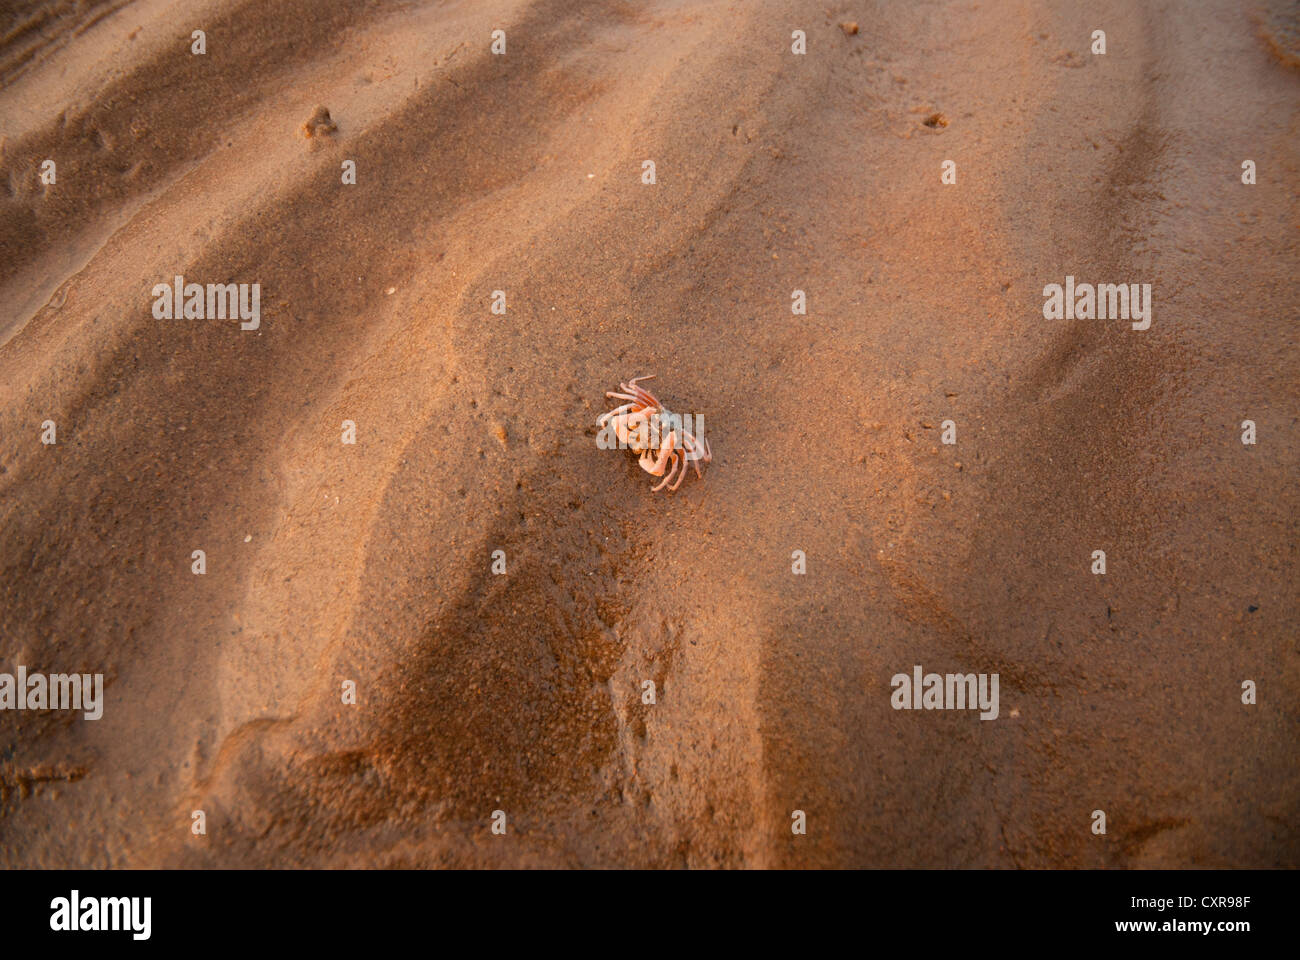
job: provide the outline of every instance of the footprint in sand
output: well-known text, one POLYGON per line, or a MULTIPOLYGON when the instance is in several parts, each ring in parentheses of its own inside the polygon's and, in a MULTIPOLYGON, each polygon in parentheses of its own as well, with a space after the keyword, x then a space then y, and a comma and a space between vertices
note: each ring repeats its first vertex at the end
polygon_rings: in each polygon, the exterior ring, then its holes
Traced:
POLYGON ((333 121, 327 108, 323 106, 318 106, 311 117, 302 125, 301 129, 306 139, 330 134, 337 130, 337 124, 333 121))

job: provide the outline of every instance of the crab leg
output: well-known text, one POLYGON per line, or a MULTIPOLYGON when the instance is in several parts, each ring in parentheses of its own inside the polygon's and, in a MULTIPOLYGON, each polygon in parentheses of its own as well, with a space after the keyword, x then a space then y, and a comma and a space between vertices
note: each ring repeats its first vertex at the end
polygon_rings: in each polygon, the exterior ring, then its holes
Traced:
POLYGON ((685 459, 683 455, 677 477, 676 481, 669 487, 669 491, 675 491, 681 484, 686 474, 685 459))
POLYGON ((711 454, 707 450, 706 446, 689 434, 684 434, 684 446, 695 469, 697 477, 702 477, 699 464, 701 460, 707 462, 711 461, 711 454))
POLYGON ((620 389, 635 395, 640 399, 656 407, 661 406, 655 396, 651 393, 638 385, 638 381, 642 380, 653 379, 655 375, 647 375, 635 378, 632 378, 629 382, 620 384, 620 389))
POLYGON ((652 492, 657 492, 668 484, 673 476, 674 472, 681 473, 677 468, 682 461, 677 452, 674 451, 670 456, 670 465, 663 478, 657 485, 652 488, 652 492))
POLYGON ((610 418, 618 416, 630 411, 635 412, 633 408, 639 408, 640 404, 634 402, 626 404, 603 414, 598 419, 598 426, 603 427, 610 418))

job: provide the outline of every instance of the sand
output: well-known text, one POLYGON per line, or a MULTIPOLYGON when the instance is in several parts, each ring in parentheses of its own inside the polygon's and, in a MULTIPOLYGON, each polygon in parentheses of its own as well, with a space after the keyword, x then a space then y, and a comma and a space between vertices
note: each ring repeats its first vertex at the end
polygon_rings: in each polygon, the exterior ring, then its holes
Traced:
POLYGON ((18 0, 0 22, 0 669, 104 674, 104 715, 0 711, 0 866, 1230 867, 1300 865, 1297 671, 1297 53, 1295 7, 1247 3, 908 3, 236 0, 63 3, 18 0), (596 421, 618 381, 649 373, 665 404, 705 416, 714 462, 674 493, 657 493, 629 454, 596 448, 596 421), (925 670, 999 674, 1000 715, 891 709, 891 676, 925 670), (1153 321, 1043 319, 1045 284, 1151 283, 1153 321), (153 287, 196 282, 260 284, 260 321, 155 318, 153 287))

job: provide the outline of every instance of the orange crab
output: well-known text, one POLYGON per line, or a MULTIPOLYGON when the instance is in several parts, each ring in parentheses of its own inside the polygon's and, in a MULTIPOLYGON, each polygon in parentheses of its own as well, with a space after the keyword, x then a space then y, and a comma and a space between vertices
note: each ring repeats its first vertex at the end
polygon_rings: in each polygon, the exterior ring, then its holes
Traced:
POLYGON ((638 385, 638 381, 652 379, 655 375, 645 375, 619 385, 619 391, 606 392, 607 397, 631 401, 602 415, 597 422, 600 428, 611 427, 621 444, 639 455, 639 465, 653 476, 664 478, 651 489, 654 493, 668 485, 668 490, 676 490, 684 478, 687 460, 692 463, 698 477, 702 477, 700 462, 711 463, 712 453, 707 440, 698 439, 683 426, 683 418, 670 412, 653 394, 638 385))

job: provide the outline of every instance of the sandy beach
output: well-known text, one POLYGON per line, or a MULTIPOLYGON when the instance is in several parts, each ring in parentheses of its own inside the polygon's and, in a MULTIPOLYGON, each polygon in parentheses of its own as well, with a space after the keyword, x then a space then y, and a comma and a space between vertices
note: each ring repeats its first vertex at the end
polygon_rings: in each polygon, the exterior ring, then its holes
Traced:
POLYGON ((1300 864, 1300 661, 1297 657, 1300 427, 1300 12, 1285 2, 913 2, 442 0, 17 0, 0 13, 0 673, 103 675, 102 717, 55 709, 0 709, 0 867, 1294 867, 1300 864), (599 449, 597 421, 620 382, 641 375, 669 408, 704 415, 713 461, 670 493, 623 451, 599 449), (999 677, 997 718, 966 709, 896 709, 893 678, 915 670, 999 677), (1048 318, 1045 287, 1149 284, 1145 321, 1078 310, 1048 318), (187 315, 187 285, 234 285, 255 312, 187 315))

